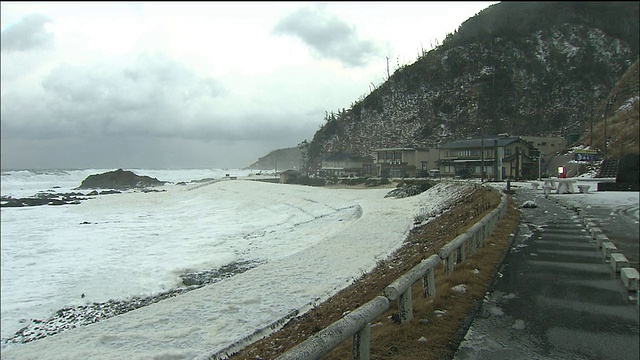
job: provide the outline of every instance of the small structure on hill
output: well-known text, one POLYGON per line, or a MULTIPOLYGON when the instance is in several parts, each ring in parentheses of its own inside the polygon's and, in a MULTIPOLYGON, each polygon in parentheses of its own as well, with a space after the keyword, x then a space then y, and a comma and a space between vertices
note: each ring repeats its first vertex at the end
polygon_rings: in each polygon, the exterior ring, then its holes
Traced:
POLYGON ((285 171, 280 174, 280 183, 285 184, 296 182, 302 177, 302 173, 299 171, 291 169, 285 171))
POLYGON ((607 159, 606 161, 610 164, 616 164, 615 174, 616 180, 615 182, 599 182, 597 185, 597 191, 640 191, 640 154, 636 153, 634 154, 627 154, 618 159, 607 159))

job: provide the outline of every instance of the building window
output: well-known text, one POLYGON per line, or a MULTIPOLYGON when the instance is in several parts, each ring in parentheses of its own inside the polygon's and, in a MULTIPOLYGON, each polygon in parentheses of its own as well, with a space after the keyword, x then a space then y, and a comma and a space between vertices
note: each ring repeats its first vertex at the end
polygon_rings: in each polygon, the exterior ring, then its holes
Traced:
POLYGON ((505 155, 511 155, 512 153, 512 149, 505 149, 505 155))

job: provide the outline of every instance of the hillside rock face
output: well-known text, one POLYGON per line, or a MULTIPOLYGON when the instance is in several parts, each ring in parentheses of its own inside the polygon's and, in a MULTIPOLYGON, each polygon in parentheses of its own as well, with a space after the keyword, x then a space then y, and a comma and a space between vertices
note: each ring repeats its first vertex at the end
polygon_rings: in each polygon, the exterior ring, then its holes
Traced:
POLYGON ((277 149, 258 159, 258 161, 250 165, 247 169, 266 170, 272 170, 277 169, 278 171, 282 171, 290 169, 294 169, 299 170, 303 160, 303 151, 298 147, 290 147, 292 148, 277 149))
POLYGON ((607 97, 619 79, 638 57, 638 3, 524 3, 513 2, 493 5, 462 24, 457 32, 448 36, 440 46, 422 55, 412 64, 400 67, 383 83, 370 93, 352 104, 351 108, 329 113, 309 146, 309 170, 319 167, 322 156, 339 151, 369 155, 376 148, 416 145, 432 147, 441 143, 480 133, 482 127, 486 134, 510 133, 515 135, 544 136, 562 136, 585 133, 590 121, 602 116, 607 97))
POLYGON ((78 189, 92 189, 96 188, 109 189, 121 189, 142 188, 158 186, 162 186, 165 182, 159 180, 148 176, 140 176, 130 171, 126 171, 119 169, 114 171, 98 174, 91 175, 84 179, 78 189))

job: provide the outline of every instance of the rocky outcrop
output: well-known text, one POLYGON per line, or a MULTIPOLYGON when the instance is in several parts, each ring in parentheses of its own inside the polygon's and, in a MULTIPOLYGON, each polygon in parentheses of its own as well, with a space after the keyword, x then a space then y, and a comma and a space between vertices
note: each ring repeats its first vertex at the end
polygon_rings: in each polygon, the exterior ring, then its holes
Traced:
POLYGON ((293 147, 289 148, 277 149, 262 157, 256 162, 250 165, 247 169, 262 170, 275 170, 281 171, 289 169, 300 169, 303 159, 303 151, 298 147, 293 147))
POLYGON ((121 189, 144 188, 148 187, 161 186, 166 183, 150 176, 141 176, 129 171, 119 169, 114 171, 98 174, 88 176, 80 185, 79 189, 92 189, 96 188, 111 189, 121 189))

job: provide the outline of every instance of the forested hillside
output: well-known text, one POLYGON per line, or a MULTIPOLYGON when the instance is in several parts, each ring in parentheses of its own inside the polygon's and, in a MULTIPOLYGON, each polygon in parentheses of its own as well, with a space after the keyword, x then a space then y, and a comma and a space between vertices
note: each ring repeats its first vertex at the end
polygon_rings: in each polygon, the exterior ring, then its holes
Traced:
POLYGON ((601 120, 602 105, 620 78, 638 58, 638 2, 558 2, 530 3, 510 2, 493 5, 463 23, 455 33, 449 34, 440 46, 423 54, 414 63, 399 68, 382 84, 353 103, 350 108, 328 112, 324 123, 309 144, 310 170, 318 167, 323 156, 336 151, 369 154, 375 148, 413 145, 436 146, 442 142, 479 133, 483 126, 486 134, 506 132, 517 135, 553 135, 584 134, 593 120, 601 120))

